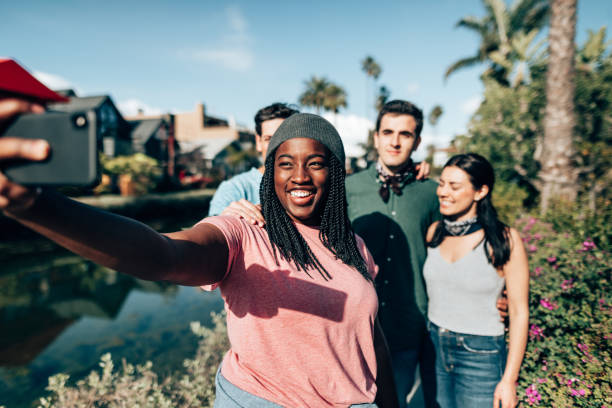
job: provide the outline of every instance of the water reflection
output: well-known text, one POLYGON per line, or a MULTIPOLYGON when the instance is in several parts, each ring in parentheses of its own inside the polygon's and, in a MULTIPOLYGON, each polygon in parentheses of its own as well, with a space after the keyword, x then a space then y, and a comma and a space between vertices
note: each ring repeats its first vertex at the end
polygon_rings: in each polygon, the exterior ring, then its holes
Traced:
POLYGON ((37 398, 43 395, 48 376, 64 371, 77 379, 96 367, 101 355, 109 351, 117 362, 123 357, 134 364, 152 360, 158 374, 179 369, 184 358, 193 356, 198 340, 189 332, 189 322, 195 320, 210 324, 209 312, 221 310, 223 303, 218 293, 207 294, 197 289, 139 280, 94 264, 77 257, 45 240, 39 239, 20 242, 0 242, 0 403, 12 407, 27 407, 37 398))

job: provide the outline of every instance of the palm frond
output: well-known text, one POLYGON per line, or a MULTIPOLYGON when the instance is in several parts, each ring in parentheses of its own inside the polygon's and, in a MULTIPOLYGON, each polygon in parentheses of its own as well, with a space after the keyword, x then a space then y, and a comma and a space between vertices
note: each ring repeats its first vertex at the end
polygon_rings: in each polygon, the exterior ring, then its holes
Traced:
POLYGON ((543 27, 547 24, 550 11, 549 0, 518 0, 513 5, 510 11, 510 23, 509 28, 511 32, 523 31, 528 32, 534 29, 539 29, 543 27))
POLYGON ((468 16, 459 20, 456 25, 457 28, 460 27, 469 29, 477 32, 481 35, 485 35, 487 31, 487 23, 485 19, 479 18, 472 16, 468 16))
POLYGON ((505 2, 502 0, 483 0, 487 4, 487 8, 491 11, 494 18, 497 31, 502 48, 508 46, 508 33, 507 29, 509 22, 508 12, 507 11, 505 2))
POLYGON ((458 70, 476 65, 481 63, 485 60, 479 55, 476 56, 463 58, 457 61, 448 67, 444 75, 444 78, 447 79, 450 75, 458 70))

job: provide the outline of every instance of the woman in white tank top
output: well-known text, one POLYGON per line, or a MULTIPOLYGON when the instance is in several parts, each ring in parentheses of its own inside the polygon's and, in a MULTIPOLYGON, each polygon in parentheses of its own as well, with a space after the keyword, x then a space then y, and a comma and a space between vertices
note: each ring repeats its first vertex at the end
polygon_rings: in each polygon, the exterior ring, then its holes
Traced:
POLYGON ((436 349, 437 402, 443 408, 511 408, 517 405, 516 384, 526 345, 528 329, 528 266, 526 254, 518 232, 500 222, 491 201, 494 178, 493 168, 484 157, 471 153, 452 157, 444 167, 437 192, 443 220, 430 225, 427 236, 429 248, 423 272, 429 298, 428 313, 430 334, 436 349), (506 285, 509 308, 509 347, 507 353, 503 324, 499 320, 495 303, 506 285))

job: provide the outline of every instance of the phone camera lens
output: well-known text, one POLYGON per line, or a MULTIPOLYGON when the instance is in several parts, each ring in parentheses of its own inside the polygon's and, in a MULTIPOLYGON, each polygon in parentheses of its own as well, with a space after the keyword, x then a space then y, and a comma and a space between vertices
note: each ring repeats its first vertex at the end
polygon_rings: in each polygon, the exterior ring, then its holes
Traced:
POLYGON ((83 115, 78 115, 74 118, 74 122, 77 127, 80 128, 84 127, 87 123, 87 120, 85 116, 83 115))

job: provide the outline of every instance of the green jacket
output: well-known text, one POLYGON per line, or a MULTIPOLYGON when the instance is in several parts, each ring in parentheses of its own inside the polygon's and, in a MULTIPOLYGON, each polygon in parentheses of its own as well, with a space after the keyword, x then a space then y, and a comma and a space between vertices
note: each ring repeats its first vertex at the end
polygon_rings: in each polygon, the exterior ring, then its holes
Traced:
POLYGON ((409 182, 402 185, 402 195, 396 195, 391 189, 388 203, 384 203, 379 194, 380 185, 377 179, 376 167, 372 165, 368 169, 348 177, 346 183, 349 217, 356 233, 363 238, 379 269, 376 284, 379 301, 379 318, 391 351, 397 351, 417 348, 421 342, 421 337, 425 331, 425 318, 427 311, 427 297, 422 271, 427 252, 425 238, 428 227, 439 218, 439 205, 436 193, 437 183, 431 180, 409 182))

